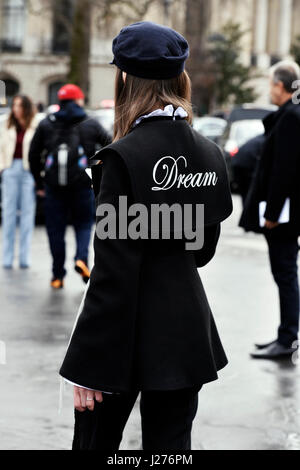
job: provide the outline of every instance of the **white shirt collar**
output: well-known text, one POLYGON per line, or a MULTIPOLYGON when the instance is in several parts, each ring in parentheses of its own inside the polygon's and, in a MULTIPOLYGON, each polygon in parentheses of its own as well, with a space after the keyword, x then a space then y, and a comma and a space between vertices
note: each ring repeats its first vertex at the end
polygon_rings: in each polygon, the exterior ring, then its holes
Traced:
POLYGON ((166 106, 165 105, 164 110, 160 109, 157 109, 150 113, 146 115, 144 115, 140 117, 134 122, 133 127, 137 125, 143 120, 151 117, 162 116, 173 116, 174 121, 176 116, 178 116, 181 118, 184 118, 188 116, 188 114, 182 107, 178 107, 174 112, 174 106, 170 104, 166 106))

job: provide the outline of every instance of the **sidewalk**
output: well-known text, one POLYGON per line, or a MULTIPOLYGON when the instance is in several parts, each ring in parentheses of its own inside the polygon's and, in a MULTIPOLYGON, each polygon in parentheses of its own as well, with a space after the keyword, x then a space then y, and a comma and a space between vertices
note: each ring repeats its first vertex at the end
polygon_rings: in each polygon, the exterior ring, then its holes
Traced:
MULTIPOLYGON (((261 236, 246 235, 236 227, 239 210, 239 200, 235 198, 236 214, 224 224, 216 256, 209 265, 200 272, 230 364, 220 373, 218 381, 205 385, 199 394, 199 407, 193 430, 193 449, 251 449, 300 449, 300 369, 289 361, 282 363, 250 360, 249 354, 254 342, 274 339, 279 318, 277 292, 270 273, 265 242, 261 236)), ((7 350, 7 365, 0 365, 1 396, 0 405, 0 449, 69 449, 72 441, 73 422, 72 389, 67 387, 62 413, 58 416, 59 380, 57 372, 62 360, 85 286, 73 269, 74 238, 72 228, 68 228, 68 274, 63 291, 54 292, 49 289, 51 259, 48 252, 48 243, 43 227, 38 227, 34 233, 33 256, 33 267, 27 271, 22 271, 17 268, 10 272, 0 270, 0 295, 1 303, 0 326, 0 341, 5 341, 7 350)), ((140 449, 140 439, 139 397, 125 429, 121 449, 140 449)))

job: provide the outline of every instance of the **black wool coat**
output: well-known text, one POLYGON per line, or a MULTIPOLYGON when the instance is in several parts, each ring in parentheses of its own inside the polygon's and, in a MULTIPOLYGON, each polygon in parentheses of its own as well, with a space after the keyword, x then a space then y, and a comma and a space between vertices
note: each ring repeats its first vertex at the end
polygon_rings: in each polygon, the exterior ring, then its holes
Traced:
POLYGON ((300 235, 300 153, 298 141, 300 126, 300 105, 293 104, 292 100, 288 100, 278 111, 270 114, 264 119, 265 133, 265 142, 262 149, 262 154, 255 175, 254 179, 246 199, 245 205, 239 225, 247 231, 253 231, 259 233, 266 233, 267 229, 259 227, 259 201, 267 201, 265 215, 266 220, 277 222, 286 199, 290 197, 290 222, 272 229, 272 234, 280 236, 295 236, 300 235))
POLYGON ((228 363, 197 268, 206 265, 214 255, 220 232, 220 222, 228 217, 233 210, 225 163, 222 154, 216 145, 200 135, 184 120, 175 120, 160 117, 143 121, 125 137, 98 152, 97 157, 102 163, 92 167, 93 183, 97 204, 108 203, 116 205, 119 195, 127 195, 129 204, 138 202, 150 207, 151 203, 205 203, 205 235, 204 246, 198 251, 186 250, 184 240, 176 239, 99 239, 95 233, 94 241, 95 259, 81 311, 60 370, 61 376, 85 387, 109 392, 125 392, 137 387, 141 390, 172 390, 191 386, 195 387, 217 379, 217 371, 228 363), (206 179, 202 186, 189 187, 190 176, 185 184, 158 190, 153 188, 167 182, 166 167, 157 172, 155 182, 153 168, 165 155, 169 164, 173 162, 172 158, 185 157, 178 160, 179 173, 192 174, 210 172, 217 178, 206 179))

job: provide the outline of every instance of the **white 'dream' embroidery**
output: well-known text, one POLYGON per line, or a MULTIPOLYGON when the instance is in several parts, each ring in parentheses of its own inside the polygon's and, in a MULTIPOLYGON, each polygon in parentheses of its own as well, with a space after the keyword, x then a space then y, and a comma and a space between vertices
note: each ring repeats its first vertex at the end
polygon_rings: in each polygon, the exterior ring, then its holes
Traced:
POLYGON ((212 185, 215 186, 218 180, 217 172, 191 173, 186 174, 179 172, 179 162, 181 159, 184 163, 184 168, 187 168, 187 161, 184 156, 180 156, 176 159, 171 156, 164 156, 155 165, 153 169, 153 180, 158 185, 151 188, 154 191, 167 190, 174 187, 179 188, 182 186, 185 188, 194 187, 208 186, 212 185), (160 181, 158 181, 158 171, 162 172, 163 175, 160 181))

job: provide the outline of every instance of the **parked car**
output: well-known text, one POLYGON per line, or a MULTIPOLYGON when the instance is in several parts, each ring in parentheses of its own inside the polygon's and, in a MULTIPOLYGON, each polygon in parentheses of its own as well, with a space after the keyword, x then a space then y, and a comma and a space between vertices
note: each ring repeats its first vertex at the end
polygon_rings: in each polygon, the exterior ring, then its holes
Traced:
POLYGON ((269 105, 259 106, 252 104, 242 104, 244 105, 235 106, 228 115, 227 120, 229 124, 236 121, 258 119, 263 120, 266 115, 273 111, 275 111, 279 108, 276 106, 271 104, 269 105))
POLYGON ((274 105, 259 106, 251 104, 245 104, 243 105, 234 107, 228 116, 227 125, 220 141, 220 144, 223 149, 231 186, 232 190, 234 191, 238 188, 234 180, 234 176, 231 165, 231 160, 237 153, 240 147, 253 138, 264 133, 264 127, 262 121, 266 115, 277 110, 279 108, 274 105))
POLYGON ((228 171, 230 181, 233 192, 236 188, 231 164, 231 160, 238 152, 240 147, 244 145, 248 141, 253 138, 264 133, 264 128, 262 120, 258 119, 250 119, 248 120, 244 119, 244 120, 232 122, 230 126, 228 126, 223 136, 223 145, 224 155, 228 171))
POLYGON ((193 121, 193 126, 195 130, 216 143, 218 143, 225 129, 227 124, 226 120, 222 119, 222 118, 206 116, 207 117, 195 117, 193 121))
POLYGON ((115 113, 113 108, 101 108, 103 109, 94 110, 89 112, 89 115, 94 118, 98 120, 101 125, 105 128, 108 133, 113 134, 114 122, 114 117, 115 113))
POLYGON ((10 112, 10 108, 9 108, 5 106, 0 106, 0 117, 2 117, 2 115, 6 115, 10 112))

